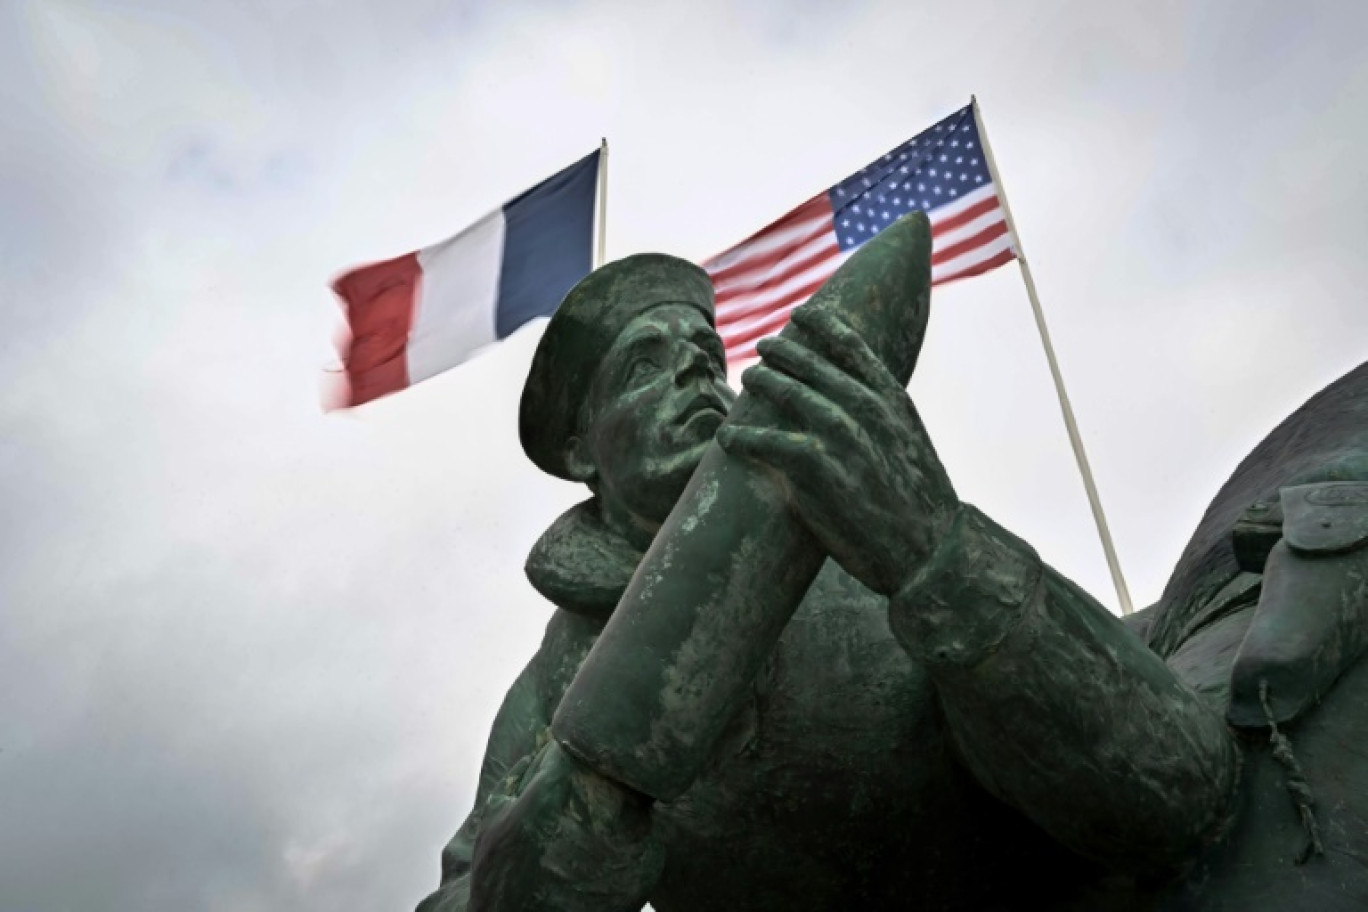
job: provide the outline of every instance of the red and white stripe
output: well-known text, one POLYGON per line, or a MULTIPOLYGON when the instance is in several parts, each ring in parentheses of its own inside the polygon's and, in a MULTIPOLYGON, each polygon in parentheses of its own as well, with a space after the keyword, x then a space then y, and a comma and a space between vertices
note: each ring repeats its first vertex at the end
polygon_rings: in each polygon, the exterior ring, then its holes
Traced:
MULTIPOLYGON (((836 237, 833 211, 828 194, 823 192, 746 240, 702 264, 713 280, 716 297, 716 324, 725 346, 729 365, 734 367, 754 359, 756 342, 779 331, 787 324, 790 312, 814 294, 854 250, 841 251, 836 237)), ((932 285, 985 273, 1016 258, 1015 246, 995 187, 991 182, 946 205, 928 211, 933 236, 932 285)))

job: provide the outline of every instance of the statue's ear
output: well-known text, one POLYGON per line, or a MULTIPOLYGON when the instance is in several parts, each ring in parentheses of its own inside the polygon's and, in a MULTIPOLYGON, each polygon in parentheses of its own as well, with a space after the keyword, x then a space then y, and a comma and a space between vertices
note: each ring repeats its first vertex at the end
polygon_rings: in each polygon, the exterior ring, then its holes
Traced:
POLYGON ((583 437, 571 436, 566 445, 565 463, 571 477, 576 481, 593 487, 597 480, 597 468, 589 456, 587 444, 583 437))

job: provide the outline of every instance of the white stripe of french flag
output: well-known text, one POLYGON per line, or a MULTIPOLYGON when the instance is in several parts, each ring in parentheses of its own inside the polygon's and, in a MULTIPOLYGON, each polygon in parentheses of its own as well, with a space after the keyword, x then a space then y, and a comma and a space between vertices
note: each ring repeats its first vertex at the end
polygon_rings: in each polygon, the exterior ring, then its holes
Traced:
POLYGON ((507 336, 533 318, 552 314, 570 288, 591 271, 595 200, 600 154, 598 150, 510 201, 451 238, 407 255, 349 270, 331 285, 341 300, 347 323, 338 345, 344 369, 330 374, 324 394, 324 409, 349 408, 398 391, 464 362, 479 350, 507 336))

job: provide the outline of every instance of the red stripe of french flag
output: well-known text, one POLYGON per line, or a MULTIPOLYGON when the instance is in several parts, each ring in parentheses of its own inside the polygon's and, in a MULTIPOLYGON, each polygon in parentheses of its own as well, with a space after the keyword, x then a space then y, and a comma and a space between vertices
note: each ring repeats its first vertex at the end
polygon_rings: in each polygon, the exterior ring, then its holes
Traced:
POLYGON ((323 396, 325 409, 353 407, 406 388, 469 358, 475 351, 496 341, 496 313, 505 236, 503 210, 496 210, 447 240, 403 256, 353 269, 336 279, 332 286, 345 310, 347 324, 338 345, 344 371, 331 375, 323 396))
POLYGON ((331 410, 358 405, 408 387, 410 380, 405 352, 421 288, 422 274, 416 251, 390 260, 353 270, 336 279, 331 286, 347 310, 347 320, 337 334, 336 345, 345 370, 325 374, 324 409, 331 410))

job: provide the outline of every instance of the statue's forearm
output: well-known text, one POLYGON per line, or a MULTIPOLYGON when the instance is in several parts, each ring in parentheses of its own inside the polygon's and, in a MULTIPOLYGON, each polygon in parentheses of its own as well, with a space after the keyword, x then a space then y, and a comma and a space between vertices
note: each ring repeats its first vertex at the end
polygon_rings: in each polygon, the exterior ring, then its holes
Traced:
POLYGON ((662 848, 651 836, 641 801, 562 756, 549 763, 542 753, 511 771, 500 790, 478 806, 442 853, 442 886, 418 906, 416 912, 526 912, 555 909, 565 912, 635 912, 643 907, 663 863, 662 848), (532 779, 527 789, 516 797, 509 793, 515 780, 532 779))
POLYGON ((565 912, 635 912, 643 908, 664 867, 664 847, 653 831, 650 800, 604 778, 564 752, 553 740, 538 753, 513 787, 518 793, 491 796, 474 850, 468 912, 538 912, 549 908, 565 912))
POLYGON ((985 787, 1029 816, 1065 845, 1120 869, 1139 872, 1161 872, 1219 835, 1228 815, 1238 773, 1237 751, 1223 720, 1189 691, 1151 650, 1083 592, 1042 563, 1031 547, 967 505, 950 537, 926 568, 890 600, 890 621, 899 642, 932 670, 954 738, 966 763, 985 787))

